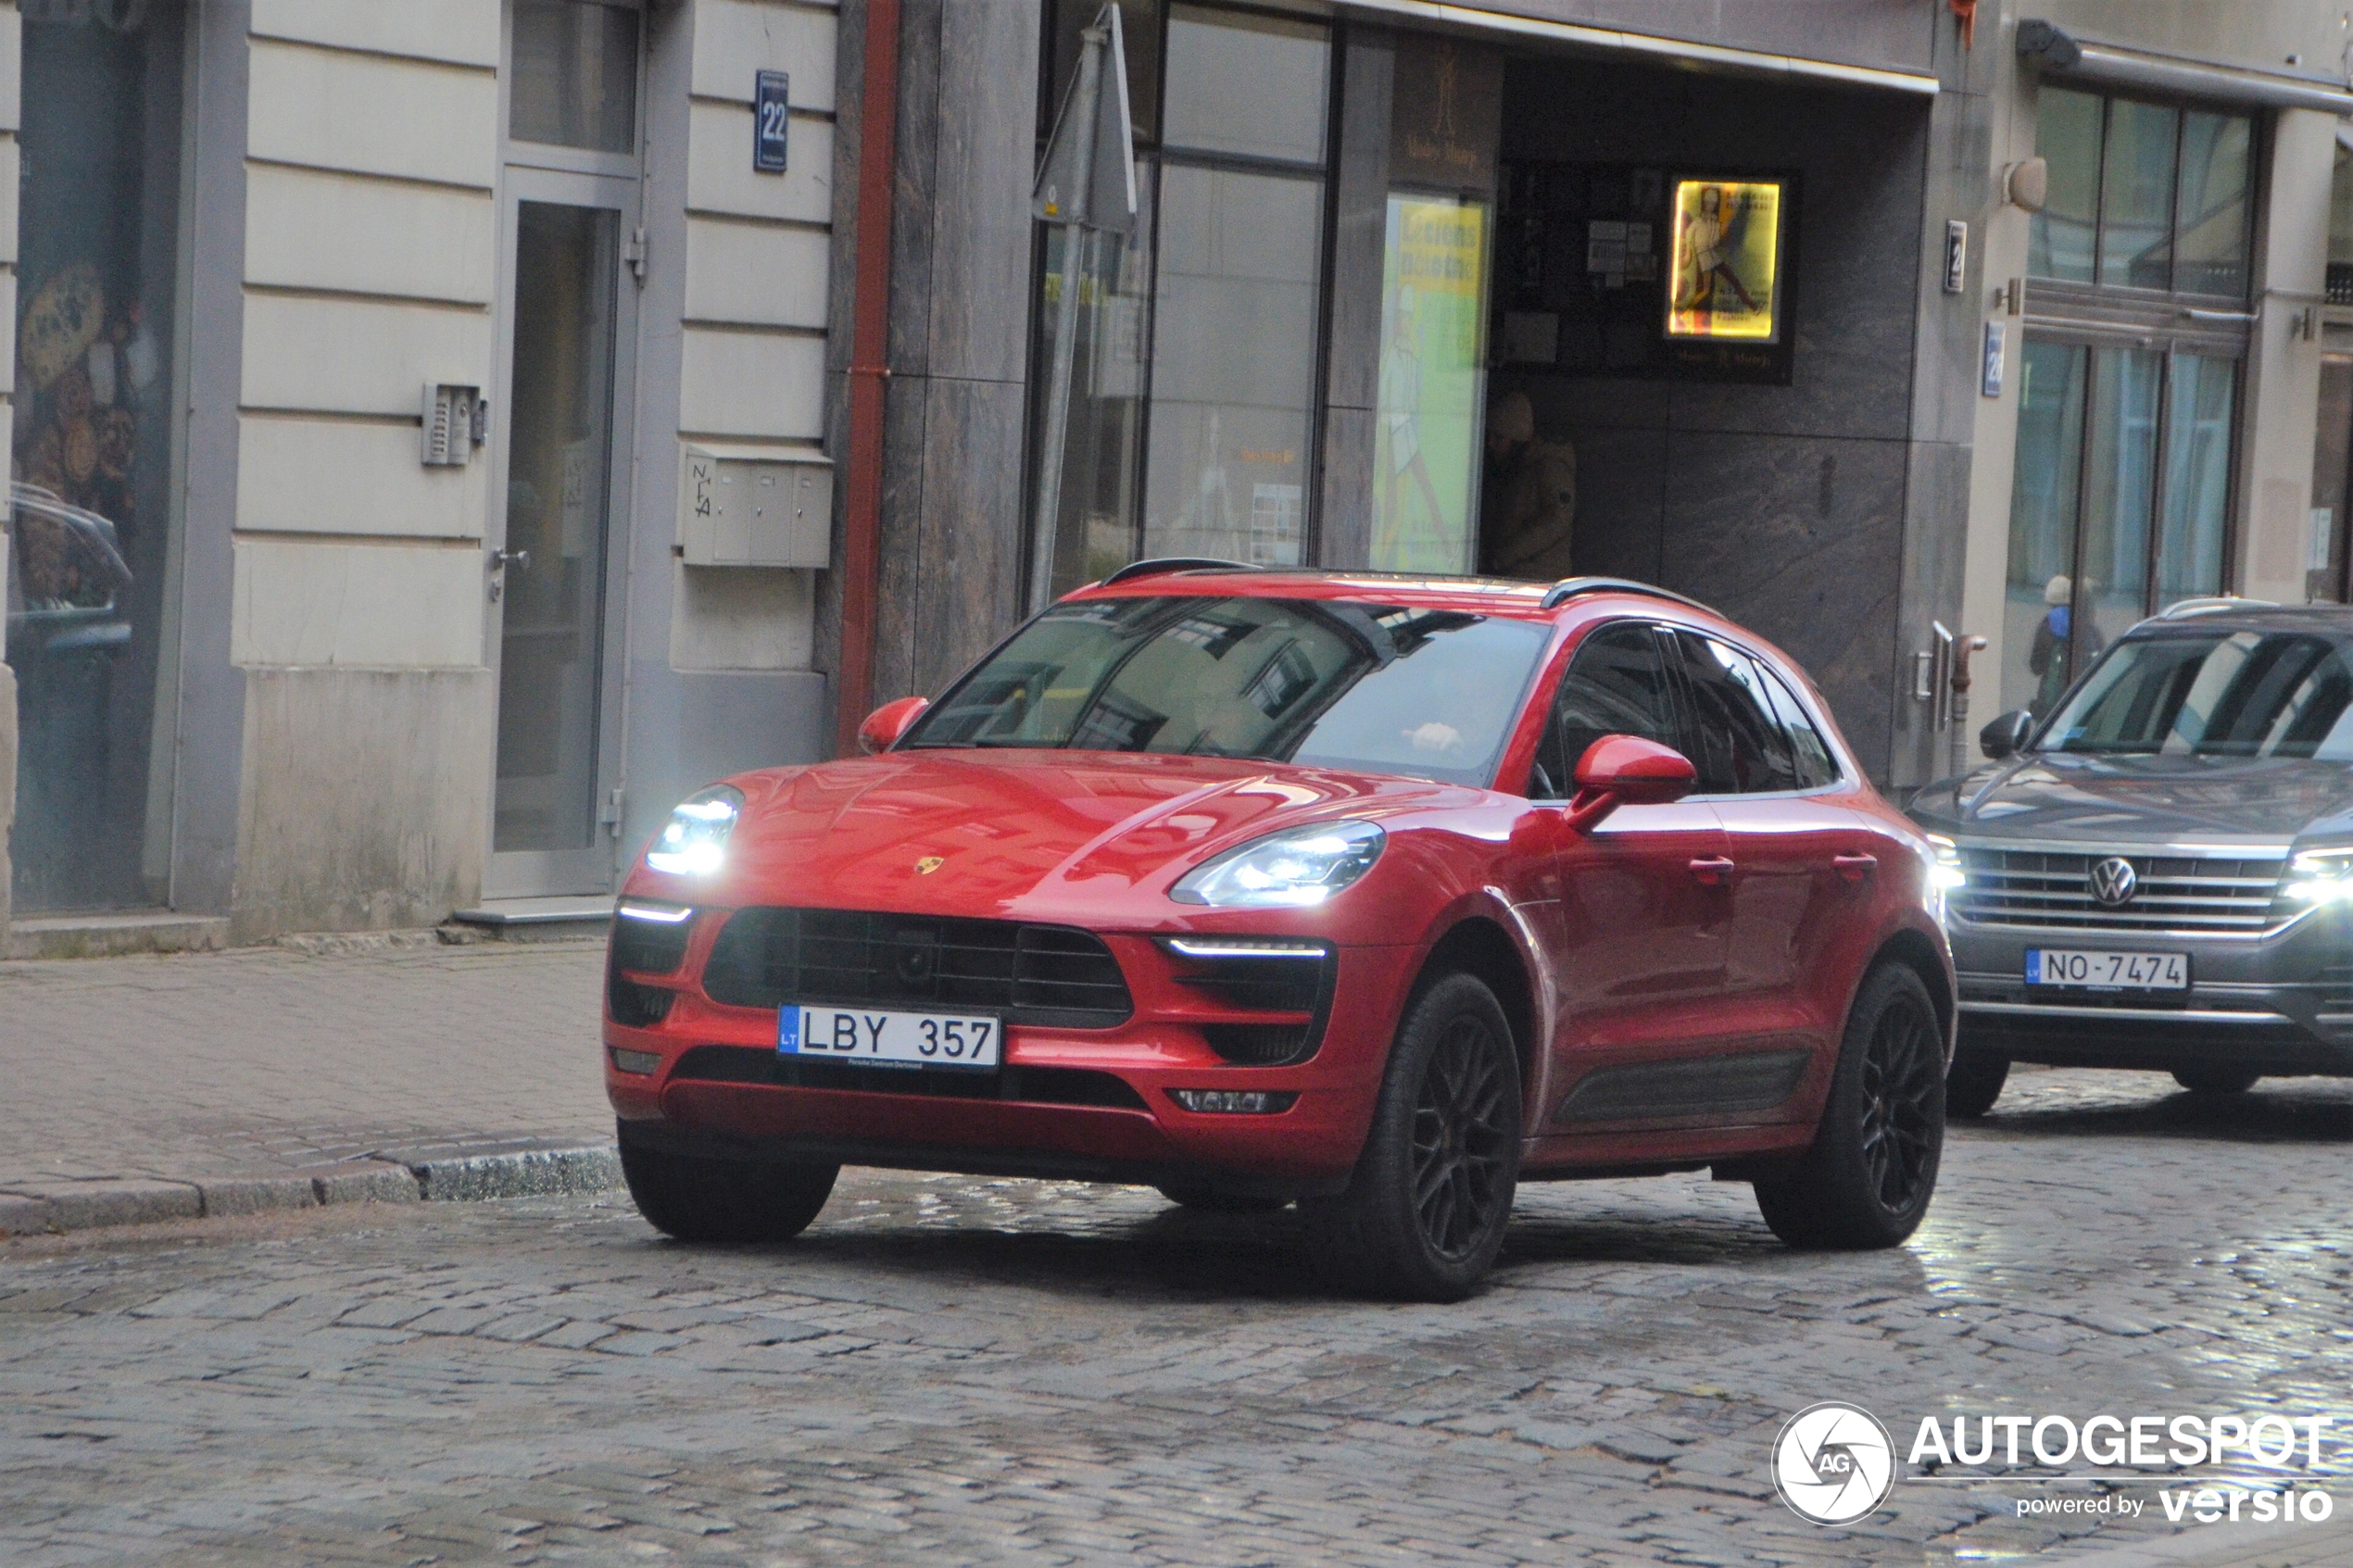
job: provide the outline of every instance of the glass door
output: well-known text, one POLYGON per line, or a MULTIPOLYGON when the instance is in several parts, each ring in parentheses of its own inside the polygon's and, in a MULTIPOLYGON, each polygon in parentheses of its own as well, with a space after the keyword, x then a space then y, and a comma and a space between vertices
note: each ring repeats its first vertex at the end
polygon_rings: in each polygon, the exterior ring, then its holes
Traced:
POLYGON ((630 178, 510 167, 504 201, 506 382, 495 395, 498 461, 485 576, 498 690, 492 856, 485 893, 503 897, 600 893, 611 887, 615 865, 620 596, 611 545, 625 534, 623 481, 635 293, 623 261, 624 239, 636 226, 637 182, 630 178))

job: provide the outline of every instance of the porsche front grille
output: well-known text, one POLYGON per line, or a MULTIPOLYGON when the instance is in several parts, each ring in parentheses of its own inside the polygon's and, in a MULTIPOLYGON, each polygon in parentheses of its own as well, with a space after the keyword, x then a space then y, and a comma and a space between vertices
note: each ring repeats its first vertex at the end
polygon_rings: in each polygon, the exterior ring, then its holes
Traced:
POLYGON ((1132 999, 1118 963, 1100 937, 1075 928, 976 919, 908 916, 877 912, 755 908, 736 911, 723 928, 704 970, 703 990, 722 1004, 767 1008, 798 1001, 990 1010, 1014 1023, 1052 1027, 1107 1028, 1124 1023, 1132 1013, 1132 999))
POLYGON ((1953 912, 1970 922, 2037 928, 2221 932, 2259 932, 2272 922, 2285 855, 2146 854, 2131 850, 2067 851, 1964 847, 1959 849, 1966 884, 1953 893, 1953 912), (2137 878, 2130 901, 2117 907, 2102 903, 2092 889, 2091 868, 2112 855, 2131 862, 2137 878))

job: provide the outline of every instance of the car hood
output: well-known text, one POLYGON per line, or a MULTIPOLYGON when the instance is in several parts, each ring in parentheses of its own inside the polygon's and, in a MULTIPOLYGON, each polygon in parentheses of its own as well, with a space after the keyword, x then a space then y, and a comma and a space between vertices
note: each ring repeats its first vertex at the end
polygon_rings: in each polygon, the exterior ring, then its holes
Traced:
MULTIPOLYGON (((957 749, 912 751, 737 777, 747 799, 716 884, 694 890, 695 900, 1047 920, 1101 917, 1107 900, 1165 884, 1209 855, 1283 826, 1340 816, 1377 816, 1450 800, 1478 802, 1485 792, 1416 781, 1216 758, 1075 752, 957 749)), ((632 885, 678 881, 641 871, 632 885)))
POLYGON ((2353 768, 2344 763, 2288 759, 2078 755, 2052 752, 2017 757, 1924 789, 1911 803, 1915 818, 1931 828, 1964 830, 1971 838, 2002 837, 2137 843, 2188 841, 2287 841, 2308 834, 2353 834, 2353 768))

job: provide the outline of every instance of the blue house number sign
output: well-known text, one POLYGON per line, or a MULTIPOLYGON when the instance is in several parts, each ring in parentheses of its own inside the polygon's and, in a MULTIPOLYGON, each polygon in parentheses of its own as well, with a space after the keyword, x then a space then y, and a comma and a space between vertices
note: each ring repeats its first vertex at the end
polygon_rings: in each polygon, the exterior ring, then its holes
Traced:
POLYGON ((785 71, 761 70, 756 75, 754 170, 779 173, 787 170, 788 75, 785 71))

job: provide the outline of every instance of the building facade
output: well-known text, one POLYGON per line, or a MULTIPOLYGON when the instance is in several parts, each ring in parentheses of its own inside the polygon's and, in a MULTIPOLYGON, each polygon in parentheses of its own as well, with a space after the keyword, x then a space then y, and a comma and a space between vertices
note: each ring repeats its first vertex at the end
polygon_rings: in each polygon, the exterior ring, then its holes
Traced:
POLYGON ((2344 12, 2306 0, 2217 7, 2178 0, 1850 0, 1737 7, 1702 0, 1119 0, 1119 67, 1137 172, 1134 212, 1078 234, 1034 216, 1032 187, 1101 0, 20 0, 0 6, 1 272, 13 295, 7 664, 15 668, 13 892, 19 928, 64 911, 168 909, 227 922, 231 936, 424 924, 484 902, 598 897, 677 797, 724 772, 832 755, 849 705, 938 689, 1051 594, 1134 559, 1170 554, 1403 571, 1603 572, 1654 581, 1718 605, 1805 662, 1874 774, 1899 791, 1939 775, 1997 709, 2036 706, 2131 620, 2185 596, 2345 598, 2353 447, 2353 217, 2344 12), (1973 718, 1957 721, 1952 675, 1976 636, 1973 718))
POLYGON ((832 224, 835 12, 820 3, 510 0, 29 0, 0 9, 10 203, 0 214, 17 326, 7 657, 17 678, 14 913, 163 908, 228 918, 232 935, 427 924, 488 897, 603 892, 624 843, 706 775, 817 754, 825 684, 812 670, 813 607, 831 505, 824 382, 832 224))

